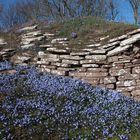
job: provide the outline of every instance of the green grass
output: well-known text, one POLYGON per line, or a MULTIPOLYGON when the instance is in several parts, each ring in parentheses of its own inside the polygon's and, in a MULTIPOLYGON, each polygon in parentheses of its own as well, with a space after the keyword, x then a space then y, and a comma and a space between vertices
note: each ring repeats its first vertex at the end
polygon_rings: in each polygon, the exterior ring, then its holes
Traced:
POLYGON ((0 38, 4 39, 5 43, 6 41, 7 43, 8 44, 1 47, 0 48, 17 48, 20 43, 21 39, 20 40, 20 36, 16 35, 14 32, 10 31, 8 32, 0 32, 0 38))
MULTIPOLYGON (((126 23, 120 23, 107 21, 103 19, 95 17, 90 17, 80 17, 53 23, 48 26, 42 25, 40 21, 40 24, 38 21, 37 24, 39 25, 38 29, 41 29, 44 33, 46 32, 53 33, 57 36, 55 37, 68 37, 69 39, 69 46, 67 46, 74 49, 78 49, 85 48, 86 45, 89 44, 97 43, 106 44, 109 39, 126 34, 126 33, 138 28, 137 26, 128 24, 126 23), (76 39, 72 39, 70 35, 71 35, 72 32, 76 32, 78 36, 76 39), (108 36, 109 34, 109 37, 104 40, 100 41, 100 38, 108 36)), ((11 48, 16 48, 20 43, 21 39, 19 35, 14 33, 17 29, 15 28, 16 29, 12 29, 7 33, 1 32, 0 34, 0 38, 4 38, 5 40, 8 44, 7 46, 11 48)), ((59 48, 65 48, 65 46, 59 45, 56 46, 59 48)))
POLYGON ((58 30, 58 35, 63 36, 69 36, 71 32, 77 32, 80 37, 83 37, 83 35, 88 35, 90 34, 95 36, 100 37, 103 35, 110 35, 110 37, 114 37, 125 33, 135 29, 138 28, 137 26, 124 23, 120 23, 114 22, 106 21, 103 19, 95 17, 83 17, 81 18, 76 18, 64 21, 59 23, 55 23, 49 27, 50 29, 54 30, 58 30))
POLYGON ((56 33, 58 37, 68 37, 70 40, 70 45, 71 47, 80 46, 76 43, 80 41, 81 43, 80 48, 84 47, 85 45, 86 44, 90 42, 93 43, 99 43, 99 42, 103 44, 107 42, 109 39, 126 34, 126 33, 138 28, 137 26, 124 23, 120 23, 114 22, 106 21, 103 19, 95 17, 83 17, 81 18, 77 18, 66 20, 62 22, 59 23, 55 23, 49 26, 46 30, 52 32, 52 33, 56 33), (78 34, 78 38, 74 39, 71 38, 70 35, 72 32, 76 32, 78 34), (109 34, 109 38, 106 39, 101 42, 99 39, 102 37, 104 37, 108 36, 109 34))

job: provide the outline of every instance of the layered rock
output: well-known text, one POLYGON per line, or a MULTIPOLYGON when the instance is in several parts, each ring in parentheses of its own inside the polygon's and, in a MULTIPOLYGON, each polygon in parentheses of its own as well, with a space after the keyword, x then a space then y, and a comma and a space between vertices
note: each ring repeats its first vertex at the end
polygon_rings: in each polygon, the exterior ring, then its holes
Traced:
POLYGON ((28 49, 32 48, 36 46, 35 43, 37 42, 38 43, 46 39, 46 36, 40 31, 42 30, 37 30, 38 26, 37 25, 31 26, 20 29, 20 31, 24 31, 24 32, 21 36, 21 44, 20 42, 21 46, 20 45, 21 49, 28 49))
POLYGON ((7 60, 8 60, 16 53, 15 50, 15 49, 8 48, 6 49, 2 49, 0 52, 0 61, 7 60))
POLYGON ((139 29, 116 38, 110 40, 105 44, 103 45, 99 43, 97 44, 93 44, 87 43, 86 47, 77 51, 69 47, 64 47, 64 45, 69 44, 68 38, 58 38, 53 34, 48 32, 43 34, 41 31, 37 29, 37 26, 31 26, 33 27, 24 28, 20 30, 25 32, 21 35, 22 41, 20 47, 23 49, 27 50, 35 46, 35 42, 40 42, 43 40, 47 41, 38 46, 38 50, 36 56, 29 55, 28 53, 22 53, 22 55, 15 55, 14 54, 15 50, 4 50, 0 52, 0 59, 4 61, 4 58, 11 58, 11 55, 14 55, 12 58, 12 62, 19 64, 33 64, 37 65, 38 69, 43 72, 49 72, 49 73, 78 78, 87 82, 95 86, 100 86, 119 91, 126 95, 131 96, 140 100, 140 46, 139 48, 140 42, 140 31, 139 29))
POLYGON ((3 45, 7 45, 7 41, 6 43, 5 40, 2 38, 0 38, 0 46, 3 45))

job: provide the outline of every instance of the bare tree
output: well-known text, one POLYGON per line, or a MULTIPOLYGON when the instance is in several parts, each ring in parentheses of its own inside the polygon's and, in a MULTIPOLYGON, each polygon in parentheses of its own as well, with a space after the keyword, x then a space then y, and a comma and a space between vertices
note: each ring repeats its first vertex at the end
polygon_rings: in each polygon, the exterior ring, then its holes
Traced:
POLYGON ((3 7, 1 3, 0 6, 0 14, 3 10, 3 7))
POLYGON ((6 9, 3 9, 0 15, 1 26, 8 29, 16 25, 25 23, 32 20, 36 20, 40 18, 42 18, 41 14, 40 10, 41 12, 41 6, 39 0, 21 0, 23 1, 19 1, 15 4, 11 4, 7 7, 4 8, 6 9))
POLYGON ((17 24, 22 24, 29 21, 35 20, 46 19, 51 20, 49 19, 60 20, 58 21, 62 20, 75 17, 89 16, 93 16, 105 18, 112 20, 116 20, 115 19, 118 13, 116 3, 113 1, 115 0, 22 0, 16 2, 18 3, 9 5, 9 7, 2 11, 1 21, 3 22, 3 26, 7 27, 8 28, 13 26, 17 24))
POLYGON ((9 5, 5 10, 4 8, 2 12, 1 13, 0 19, 1 21, 2 27, 5 28, 10 29, 8 28, 12 27, 17 24, 21 24, 22 22, 22 20, 20 16, 17 12, 15 6, 16 5, 9 5))
POLYGON ((87 1, 83 0, 78 0, 78 3, 81 10, 80 9, 80 13, 83 17, 83 15, 86 16, 95 16, 104 17, 107 11, 106 2, 105 0, 104 1, 102 0, 85 0, 87 1))
POLYGON ((108 14, 107 15, 109 20, 110 20, 114 21, 118 15, 119 14, 118 7, 118 3, 116 1, 112 0, 107 0, 107 5, 108 9, 107 7, 108 11, 108 14))
POLYGON ((74 17, 79 16, 97 16, 105 18, 107 16, 108 12, 108 8, 113 8, 110 10, 113 10, 112 13, 115 18, 115 14, 114 10, 115 6, 114 3, 109 0, 42 0, 45 6, 44 11, 46 10, 45 14, 46 13, 51 15, 48 16, 51 16, 56 19, 62 19, 74 17), (108 1, 110 2, 110 6, 109 4, 108 1))
MULTIPOLYGON (((3 7, 1 3, 0 6, 0 20, 1 18, 1 14, 3 10, 3 7)), ((0 31, 2 27, 1 19, 0 22, 0 31)))
POLYGON ((135 22, 136 26, 138 23, 139 12, 140 4, 140 0, 128 0, 132 8, 135 22))
POLYGON ((44 4, 43 10, 44 8, 44 15, 48 18, 58 19, 58 20, 62 19, 62 20, 66 18, 75 17, 77 8, 76 7, 77 3, 75 2, 78 0, 42 0, 43 5, 42 3, 43 6, 44 4))
POLYGON ((23 17, 24 17, 26 21, 38 19, 41 17, 41 6, 39 0, 23 0, 18 2, 17 1, 16 8, 17 12, 23 17))

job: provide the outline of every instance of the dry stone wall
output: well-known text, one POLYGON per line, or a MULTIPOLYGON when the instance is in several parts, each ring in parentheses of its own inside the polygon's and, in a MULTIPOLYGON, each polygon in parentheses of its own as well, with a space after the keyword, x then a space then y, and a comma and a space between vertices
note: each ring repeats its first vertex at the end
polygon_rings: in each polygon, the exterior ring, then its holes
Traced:
POLYGON ((103 53, 89 52, 69 52, 67 51, 62 53, 55 51, 50 51, 46 53, 40 52, 38 54, 38 59, 37 64, 39 69, 44 72, 44 71, 60 75, 69 76, 81 79, 95 86, 100 86, 105 87, 110 89, 114 89, 119 91, 126 95, 131 96, 135 98, 139 98, 140 96, 140 55, 139 53, 135 54, 134 51, 130 52, 136 47, 133 45, 128 49, 131 49, 112 56, 107 56, 109 55, 103 53))
MULTIPOLYGON (((24 64, 35 64, 40 71, 49 73, 78 78, 83 80, 95 86, 99 86, 119 91, 128 96, 132 96, 137 99, 140 99, 140 29, 135 30, 119 37, 109 40, 106 45, 96 44, 89 44, 83 49, 75 51, 66 46, 70 41, 66 38, 56 38, 54 34, 48 33, 43 34, 40 30, 35 29, 38 27, 34 26, 29 28, 24 28, 24 31, 28 29, 29 31, 23 34, 22 35, 22 40, 20 48, 24 49, 28 49, 35 44, 35 41, 42 41, 44 38, 48 43, 38 45, 39 51, 35 57, 30 56, 29 54, 24 52, 23 55, 18 56, 14 54, 16 50, 3 50, 3 54, 1 56, 1 60, 4 60, 4 56, 9 56, 11 60, 15 63, 24 64), (61 49, 56 47, 56 43, 57 44, 65 46, 65 49, 61 48, 61 49), (16 57, 13 61, 12 57, 16 57)), ((20 30, 23 31, 23 29, 20 30)))

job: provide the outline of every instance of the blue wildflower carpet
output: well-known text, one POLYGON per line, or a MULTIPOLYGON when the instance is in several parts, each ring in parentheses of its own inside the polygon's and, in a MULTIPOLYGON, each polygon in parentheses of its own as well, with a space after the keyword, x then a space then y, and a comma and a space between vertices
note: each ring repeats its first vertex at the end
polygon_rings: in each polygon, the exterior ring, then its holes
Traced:
POLYGON ((131 98, 124 96, 118 92, 102 89, 98 87, 94 87, 77 79, 76 79, 48 74, 39 73, 35 67, 19 66, 13 67, 10 63, 5 61, 0 63, 0 70, 10 69, 14 68, 17 72, 14 74, 1 74, 0 77, 0 139, 5 140, 12 140, 21 139, 28 140, 33 139, 37 140, 41 139, 50 140, 68 139, 89 140, 91 139, 96 140, 127 140, 131 139, 134 134, 136 138, 136 132, 140 133, 140 103, 135 101, 131 98))

